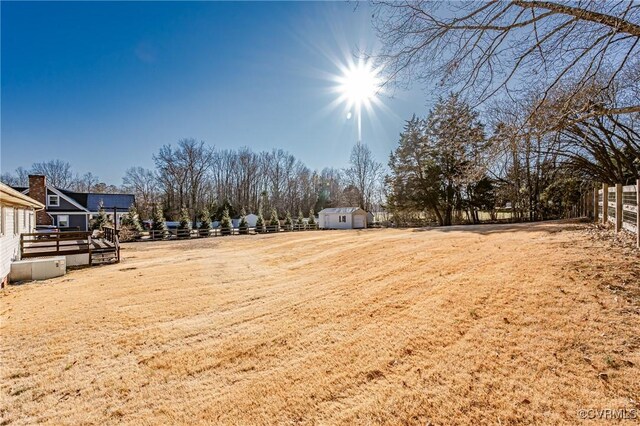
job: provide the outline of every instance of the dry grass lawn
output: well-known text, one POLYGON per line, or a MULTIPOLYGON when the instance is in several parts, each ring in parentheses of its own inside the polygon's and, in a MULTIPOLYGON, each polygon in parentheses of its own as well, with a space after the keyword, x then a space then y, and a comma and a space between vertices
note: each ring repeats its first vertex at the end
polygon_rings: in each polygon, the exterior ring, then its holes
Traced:
POLYGON ((550 424, 579 424, 578 408, 640 408, 640 276, 639 257, 590 237, 579 224, 545 223, 530 225, 468 227, 422 231, 408 230, 327 231, 124 245, 121 264, 74 271, 59 279, 11 287, 1 293, 2 424, 281 424, 550 424))

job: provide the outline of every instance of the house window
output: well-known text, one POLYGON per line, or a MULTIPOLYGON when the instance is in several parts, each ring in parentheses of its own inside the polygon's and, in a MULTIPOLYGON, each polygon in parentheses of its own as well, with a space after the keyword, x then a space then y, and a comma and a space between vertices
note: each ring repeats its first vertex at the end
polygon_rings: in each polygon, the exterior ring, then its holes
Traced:
POLYGON ((339 222, 342 223, 346 223, 346 217, 345 215, 341 215, 340 217, 339 215, 339 222))
POLYGON ((48 206, 57 207, 60 205, 59 200, 59 196, 57 195, 48 195, 48 206))
POLYGON ((57 226, 61 228, 69 227, 69 216, 67 215, 58 215, 57 218, 57 226))

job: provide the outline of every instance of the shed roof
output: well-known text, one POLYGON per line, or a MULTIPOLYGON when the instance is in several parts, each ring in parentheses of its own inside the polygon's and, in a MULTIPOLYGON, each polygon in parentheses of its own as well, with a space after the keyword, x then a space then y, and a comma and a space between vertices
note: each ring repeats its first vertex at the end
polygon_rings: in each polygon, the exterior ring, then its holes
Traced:
POLYGON ((326 208, 320 211, 319 213, 330 214, 351 214, 355 212, 360 211, 363 213, 367 213, 364 210, 358 207, 340 207, 336 208, 326 208))

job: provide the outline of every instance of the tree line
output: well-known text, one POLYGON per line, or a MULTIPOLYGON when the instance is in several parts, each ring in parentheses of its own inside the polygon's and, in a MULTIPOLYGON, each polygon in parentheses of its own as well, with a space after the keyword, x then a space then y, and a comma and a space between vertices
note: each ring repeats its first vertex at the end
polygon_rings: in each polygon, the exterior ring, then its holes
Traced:
POLYGON ((383 202, 383 165, 374 159, 370 149, 366 145, 357 144, 352 148, 349 166, 343 169, 327 167, 319 171, 311 169, 293 155, 281 149, 257 152, 245 147, 235 150, 217 149, 203 141, 192 139, 183 139, 174 144, 163 145, 153 156, 155 168, 131 167, 126 172, 121 186, 102 184, 91 174, 81 176, 74 172, 68 162, 57 160, 36 164, 30 169, 19 168, 13 173, 4 173, 1 178, 3 182, 16 186, 28 186, 28 174, 44 174, 53 186, 78 192, 125 192, 135 194, 137 211, 142 219, 150 219, 158 207, 166 220, 178 220, 187 216, 195 223, 203 211, 209 212, 210 220, 221 220, 226 209, 232 217, 238 217, 243 209, 246 213, 262 211, 266 215, 275 212, 280 219, 303 212, 305 216, 327 207, 358 206, 368 211, 380 209, 383 202))

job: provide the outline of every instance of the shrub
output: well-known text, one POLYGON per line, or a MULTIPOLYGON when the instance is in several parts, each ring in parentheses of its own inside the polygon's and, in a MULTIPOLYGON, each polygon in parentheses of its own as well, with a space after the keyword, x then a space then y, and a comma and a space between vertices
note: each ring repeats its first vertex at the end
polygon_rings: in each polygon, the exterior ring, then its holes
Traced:
POLYGON ((316 223, 313 209, 311 209, 309 215, 308 225, 315 225, 316 223))
POLYGON ((304 225, 304 218, 302 212, 302 210, 299 210, 297 219, 296 223, 301 229, 304 225))

